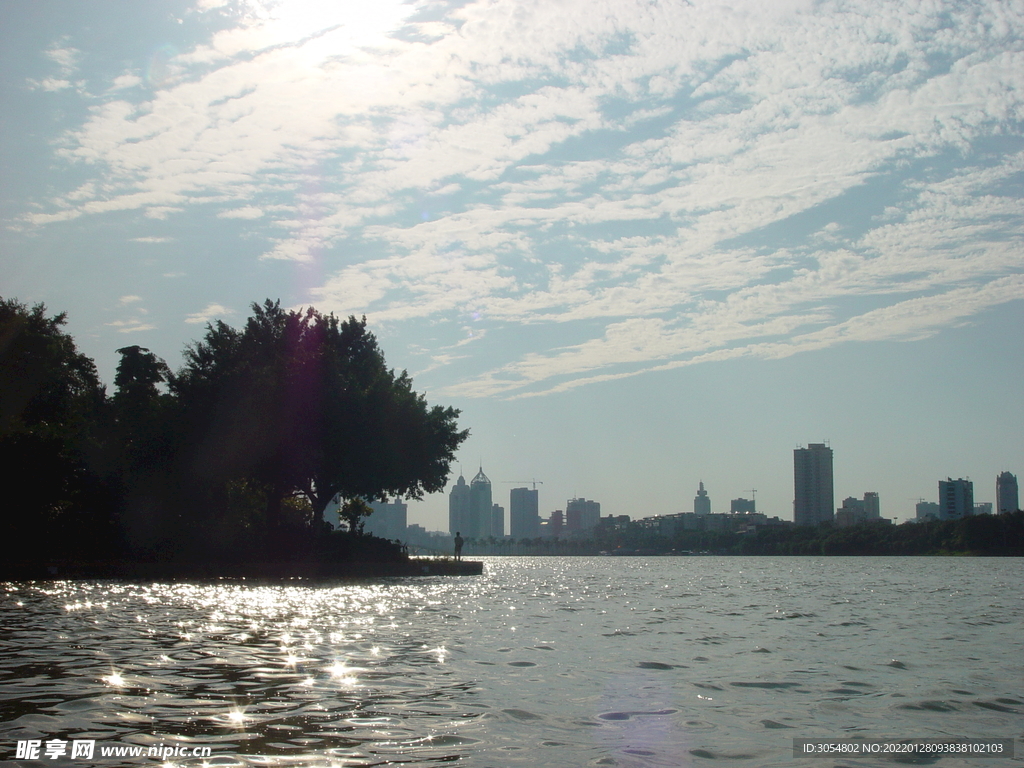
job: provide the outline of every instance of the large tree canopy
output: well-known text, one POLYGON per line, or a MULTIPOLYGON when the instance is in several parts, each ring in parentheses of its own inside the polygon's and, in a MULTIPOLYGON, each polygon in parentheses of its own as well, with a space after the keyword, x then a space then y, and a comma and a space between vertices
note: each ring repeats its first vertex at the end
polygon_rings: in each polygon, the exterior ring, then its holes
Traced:
POLYGON ((364 319, 340 319, 313 310, 287 311, 269 300, 257 306, 241 330, 220 322, 208 326, 204 337, 186 349, 184 366, 174 374, 158 356, 137 345, 121 348, 113 397, 107 397, 92 361, 78 352, 72 339, 63 332, 64 315, 48 317, 43 306, 30 307, 0 298, 0 466, 30 492, 0 526, 26 559, 39 561, 52 556, 198 560, 315 557, 395 556, 400 552, 368 537, 328 537, 317 517, 337 494, 354 520, 367 500, 392 495, 415 498, 443 489, 454 454, 469 432, 458 430, 456 409, 428 405, 406 374, 389 369, 364 319))
POLYGON ((62 330, 67 317, 63 313, 47 318, 45 305, 39 304, 30 309, 16 300, 0 299, 0 434, 26 432, 41 435, 68 437, 81 431, 84 424, 93 418, 105 395, 93 361, 77 351, 73 339, 62 330))
POLYGON ((90 470, 100 452, 97 440, 98 426, 104 416, 105 394, 92 360, 77 351, 73 339, 63 331, 65 315, 48 316, 42 304, 29 308, 15 300, 0 299, 0 467, 22 492, 1 523, 7 541, 14 543, 21 557, 37 552, 55 552, 71 540, 92 548, 105 532, 96 521, 98 501, 101 497, 97 475, 90 470))
POLYGON ((283 310, 278 303, 267 300, 263 305, 253 304, 253 314, 240 332, 221 322, 208 326, 206 336, 187 350, 185 365, 169 382, 178 402, 191 469, 210 477, 248 477, 258 480, 267 490, 269 523, 278 522, 281 499, 298 492, 306 496, 319 514, 334 496, 371 498, 394 494, 414 498, 443 489, 455 451, 469 433, 457 429, 458 410, 428 405, 423 396, 413 391, 409 375, 388 369, 372 333, 366 330, 366 322, 352 317, 344 321, 311 308, 301 312, 283 310))

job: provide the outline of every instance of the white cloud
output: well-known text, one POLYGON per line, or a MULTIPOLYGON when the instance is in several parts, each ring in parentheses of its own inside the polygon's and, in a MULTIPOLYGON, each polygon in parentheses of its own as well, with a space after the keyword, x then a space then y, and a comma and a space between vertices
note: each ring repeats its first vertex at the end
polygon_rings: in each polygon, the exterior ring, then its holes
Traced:
POLYGON ((140 319, 132 319, 128 320, 116 321, 106 324, 121 333, 130 333, 147 331, 151 330, 155 330, 157 326, 151 323, 145 322, 140 319))
POLYGON ((264 215, 264 211, 260 208, 253 206, 249 206, 240 208, 223 211, 216 215, 220 218, 229 218, 246 219, 250 220, 260 218, 264 215))
MULTIPOLYGON (((1020 299, 1024 292, 1024 275, 1001 279, 983 287, 958 289, 943 295, 913 299, 861 315, 851 320, 819 331, 796 335, 784 342, 767 342, 717 349, 663 364, 649 365, 631 371, 587 376, 574 376, 552 386, 511 395, 512 400, 567 391, 585 385, 622 379, 641 374, 745 357, 775 359, 824 348, 848 341, 911 341, 926 338, 953 324, 962 324, 980 312, 1006 302, 1020 299)), ((443 394, 450 396, 487 397, 521 388, 522 382, 510 382, 493 373, 449 388, 443 394)))
MULTIPOLYGON (((182 208, 171 206, 153 206, 146 209, 145 214, 147 218, 159 220, 166 220, 173 214, 182 212, 182 208)), ((140 198, 136 198, 138 201, 140 198)))
POLYGON ((233 310, 231 310, 219 304, 211 303, 197 313, 190 314, 186 316, 185 322, 189 324, 203 324, 211 322, 223 316, 234 314, 233 310))
MULTIPOLYGON (((1019 136, 1024 110, 1024 17, 1012 3, 733 3, 634 3, 621 0, 570 0, 559 4, 513 0, 430 7, 432 22, 410 22, 423 4, 380 3, 355 16, 328 4, 292 0, 279 3, 248 2, 241 22, 173 60, 181 76, 144 96, 131 70, 114 79, 115 95, 68 135, 60 156, 95 176, 23 221, 40 227, 121 210, 170 221, 183 211, 237 222, 267 243, 262 257, 318 265, 324 276, 308 293, 321 308, 344 314, 370 312, 375 322, 459 321, 469 311, 484 317, 481 344, 502 361, 451 390, 462 394, 535 393, 649 370, 747 354, 766 355, 859 339, 903 338, 962 320, 944 297, 962 297, 965 309, 1010 296, 1004 282, 1020 272, 1021 196, 1012 179, 1024 169, 1022 157, 990 146, 1019 136), (587 328, 582 341, 508 359, 493 328, 497 324, 587 328), (883 198, 887 211, 878 216, 867 193, 883 198)), ((47 55, 70 75, 80 55, 64 41, 47 55)), ((187 320, 207 323, 215 304, 187 320)), ((201 13, 224 4, 203 0, 201 13)))
POLYGON ((137 75, 128 73, 121 75, 115 78, 110 89, 113 91, 126 89, 135 87, 144 84, 142 78, 137 75))
POLYGON ((77 71, 79 59, 81 58, 81 51, 73 47, 65 45, 55 44, 45 51, 44 55, 53 62, 58 65, 62 74, 66 76, 71 74, 77 71))
POLYGON ((71 81, 65 79, 53 78, 46 78, 39 81, 30 79, 28 82, 31 88, 42 90, 49 92, 55 92, 70 89, 74 87, 71 81))

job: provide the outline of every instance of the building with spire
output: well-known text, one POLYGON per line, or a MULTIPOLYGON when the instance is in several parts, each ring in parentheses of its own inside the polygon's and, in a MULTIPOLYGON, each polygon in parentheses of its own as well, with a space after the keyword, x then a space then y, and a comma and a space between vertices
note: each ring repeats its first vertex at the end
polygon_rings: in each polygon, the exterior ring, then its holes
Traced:
POLYGON ((701 479, 699 483, 699 488, 693 502, 693 506, 694 514, 699 515, 707 515, 711 514, 711 501, 701 479))
POLYGON ((490 481, 484 473, 481 466, 477 474, 470 483, 469 520, 466 527, 463 531, 463 536, 480 539, 484 539, 492 535, 492 517, 493 513, 492 486, 490 481))

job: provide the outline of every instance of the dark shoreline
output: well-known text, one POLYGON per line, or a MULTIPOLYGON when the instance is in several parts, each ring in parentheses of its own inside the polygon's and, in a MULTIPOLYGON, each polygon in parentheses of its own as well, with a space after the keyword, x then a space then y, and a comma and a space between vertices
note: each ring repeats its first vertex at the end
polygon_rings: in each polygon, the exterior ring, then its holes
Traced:
POLYGON ((134 580, 247 578, 260 579, 322 578, 366 578, 428 576, 458 576, 481 575, 484 571, 482 561, 421 558, 411 558, 405 561, 297 562, 226 563, 222 562, 199 563, 104 561, 55 561, 47 563, 7 563, 0 567, 0 580, 11 581, 66 579, 119 579, 134 580))

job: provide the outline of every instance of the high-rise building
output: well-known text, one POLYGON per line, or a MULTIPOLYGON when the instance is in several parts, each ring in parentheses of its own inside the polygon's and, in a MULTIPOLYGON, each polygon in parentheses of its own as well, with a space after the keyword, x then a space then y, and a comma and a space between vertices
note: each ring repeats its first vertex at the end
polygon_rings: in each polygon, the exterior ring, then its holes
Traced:
POLYGON ((843 500, 843 506, 836 510, 836 514, 834 519, 837 526, 842 527, 853 526, 865 521, 866 517, 865 506, 864 502, 853 497, 849 497, 843 500))
POLYGON ((879 496, 877 492, 865 492, 863 501, 866 519, 870 521, 880 519, 880 509, 879 496))
POLYGON ((513 488, 510 493, 510 534, 514 540, 532 539, 540 537, 539 497, 538 489, 513 488))
POLYGON ((454 536, 458 532, 465 537, 469 537, 470 511, 470 488, 461 473, 457 482, 452 488, 449 497, 449 533, 454 536))
POLYGON ((1018 487, 1017 478, 1008 471, 1004 471, 997 476, 996 485, 996 511, 999 513, 1016 511, 1020 508, 1018 492, 1018 487))
POLYGON ((794 449, 794 484, 795 488, 794 509, 794 520, 797 525, 813 525, 832 520, 834 515, 833 468, 833 453, 830 447, 823 444, 810 444, 805 448, 794 449))
POLYGON ((835 522, 838 527, 852 526, 865 522, 880 521, 880 515, 879 499, 877 492, 866 492, 862 500, 851 497, 844 499, 842 507, 836 509, 835 522))
MULTIPOLYGON (((493 512, 492 491, 491 483, 481 468, 470 484, 470 520, 467 526, 469 532, 468 536, 473 538, 484 539, 492 535, 491 525, 493 512)), ((463 530, 463 536, 467 538, 467 532, 463 530)))
POLYGON ((920 521, 937 520, 939 517, 939 505, 934 502, 929 502, 922 500, 917 503, 915 508, 916 516, 916 520, 920 521))
POLYGON ((947 481, 939 481, 939 520, 953 520, 973 515, 974 511, 973 490, 973 484, 971 480, 947 478, 947 481))
POLYGON ((755 500, 749 500, 741 497, 736 499, 731 500, 730 507, 730 514, 756 514, 756 505, 755 500))
POLYGON ((571 534, 591 531, 598 523, 600 519, 600 503, 582 498, 575 498, 567 501, 566 512, 565 510, 567 532, 571 534))
POLYGON ((562 510, 555 510, 550 514, 547 525, 546 535, 550 537, 556 537, 565 531, 564 518, 564 514, 562 510))
POLYGON ((495 502, 492 506, 492 512, 490 522, 490 535, 497 539, 504 537, 505 533, 504 519, 505 509, 495 502))
POLYGON ((698 515, 706 515, 711 514, 711 501, 702 481, 700 481, 698 490, 693 502, 694 513, 698 515))
POLYGON ((393 501, 373 501, 368 503, 373 512, 364 520, 364 532, 383 538, 405 540, 407 524, 407 504, 396 497, 393 501))

